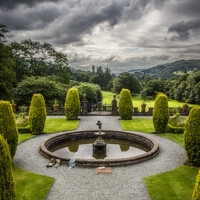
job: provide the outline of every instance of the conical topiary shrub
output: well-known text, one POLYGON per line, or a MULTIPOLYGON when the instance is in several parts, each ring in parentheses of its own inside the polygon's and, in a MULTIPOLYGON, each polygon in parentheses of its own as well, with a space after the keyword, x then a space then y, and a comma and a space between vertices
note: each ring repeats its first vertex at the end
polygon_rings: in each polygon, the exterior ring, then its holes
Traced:
POLYGON ((169 114, 168 99, 166 95, 164 94, 158 94, 155 101, 153 112, 153 122, 156 133, 165 133, 169 118, 169 114))
POLYGON ((14 182, 13 177, 11 163, 11 159, 9 147, 6 141, 2 135, 0 133, 0 199, 3 200, 14 200, 16 199, 16 195, 14 182))
POLYGON ((184 134, 185 147, 189 162, 196 166, 200 166, 200 107, 194 107, 190 112, 189 116, 187 120, 185 129, 184 134))
POLYGON ((121 119, 125 120, 129 120, 132 119, 133 111, 133 106, 131 94, 129 90, 127 89, 122 89, 120 94, 119 101, 119 114, 121 118, 121 119))
POLYGON ((8 101, 2 101, 1 99, 0 104, 0 134, 6 139, 9 146, 10 151, 11 155, 12 159, 13 158, 16 152, 18 141, 18 131, 15 118, 11 105, 8 101))
POLYGON ((29 112, 29 121, 30 129, 32 134, 37 135, 43 133, 45 125, 46 117, 46 107, 44 97, 40 94, 34 94, 32 98, 31 104, 29 112))
POLYGON ((65 113, 68 120, 76 120, 79 114, 80 110, 80 102, 78 90, 76 88, 73 88, 69 89, 66 97, 65 104, 65 113))
POLYGON ((193 193, 192 200, 200 200, 200 169, 196 178, 196 182, 195 187, 193 191, 193 193))

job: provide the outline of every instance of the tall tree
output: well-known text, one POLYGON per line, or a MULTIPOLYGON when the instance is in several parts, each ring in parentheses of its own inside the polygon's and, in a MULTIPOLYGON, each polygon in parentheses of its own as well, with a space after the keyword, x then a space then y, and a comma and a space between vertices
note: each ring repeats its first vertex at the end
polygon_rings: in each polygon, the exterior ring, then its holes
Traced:
POLYGON ((25 76, 31 76, 29 75, 38 76, 42 76, 51 75, 59 81, 63 83, 68 83, 70 78, 68 72, 69 72, 67 55, 60 52, 58 52, 51 46, 52 45, 47 43, 41 44, 40 42, 27 39, 29 40, 25 40, 20 43, 15 42, 11 43, 11 47, 14 55, 14 58, 16 62, 16 67, 17 81, 21 81, 25 76))
POLYGON ((141 86, 138 80, 133 74, 127 72, 123 72, 125 73, 122 73, 117 77, 114 79, 113 85, 114 91, 115 92, 119 94, 122 89, 129 89, 132 94, 138 94, 141 90, 141 86))
POLYGON ((5 33, 7 33, 5 26, 0 24, 0 99, 3 100, 9 100, 11 97, 12 92, 11 92, 14 82, 15 84, 16 79, 16 75, 14 70, 15 68, 15 63, 13 58, 11 49, 6 45, 4 44, 5 40, 6 42, 5 33))

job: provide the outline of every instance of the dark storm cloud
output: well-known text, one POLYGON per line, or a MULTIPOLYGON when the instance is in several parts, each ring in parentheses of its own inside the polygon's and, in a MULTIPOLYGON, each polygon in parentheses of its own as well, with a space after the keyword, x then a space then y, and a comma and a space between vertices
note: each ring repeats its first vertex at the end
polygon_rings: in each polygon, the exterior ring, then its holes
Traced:
POLYGON ((168 28, 168 32, 174 32, 178 34, 178 36, 174 36, 173 35, 172 40, 180 39, 181 40, 187 40, 189 39, 190 31, 195 31, 199 29, 200 29, 200 19, 194 19, 196 20, 192 20, 185 22, 179 22, 173 25, 168 28))
POLYGON ((32 7, 39 3, 44 2, 57 2, 61 0, 1 0, 0 3, 1 8, 8 9, 12 9, 17 6, 20 5, 26 5, 32 7))
POLYGON ((30 30, 36 30, 37 32, 37 29, 46 27, 50 23, 59 17, 60 14, 58 10, 55 8, 51 6, 47 6, 49 7, 35 7, 35 9, 32 9, 28 8, 24 9, 23 7, 17 8, 11 12, 4 11, 0 10, 0 17, 1 23, 6 25, 7 26, 9 31, 18 30, 25 30, 23 31, 30 30))
POLYGON ((181 0, 180 2, 182 3, 178 6, 174 8, 175 10, 175 12, 179 13, 177 14, 182 14, 192 16, 194 17, 199 16, 200 6, 200 1, 198 0, 181 0))
MULTIPOLYGON (((86 34, 90 34, 95 26, 101 23, 107 22, 110 27, 112 27, 119 23, 121 20, 124 9, 129 6, 129 2, 128 1, 124 1, 119 3, 113 2, 112 1, 110 5, 104 5, 97 9, 93 6, 89 6, 85 7, 74 8, 75 12, 74 13, 71 11, 68 16, 63 18, 63 19, 60 23, 60 25, 56 26, 56 27, 58 31, 52 31, 51 36, 49 37, 56 38, 53 40, 55 44, 64 44, 77 43, 81 45, 83 45, 84 44, 82 40, 83 35, 86 34)), ((48 36, 44 35, 38 37, 37 39, 44 39, 48 36)))
POLYGON ((113 1, 109 0, 105 1, 87 0, 86 1, 64 0, 58 1, 63 4, 63 8, 59 7, 56 1, 40 0, 30 0, 32 1, 20 0, 16 1, 12 0, 2 2, 0 8, 5 7, 10 10, 0 9, 0 15, 1 23, 7 25, 9 31, 30 30, 35 30, 34 39, 39 40, 48 40, 53 43, 58 45, 71 44, 74 46, 82 46, 86 44, 83 40, 83 36, 86 34, 91 34, 94 28, 101 23, 107 23, 109 27, 113 28, 116 25, 130 21, 138 20, 146 11, 147 6, 151 5, 155 7, 163 5, 164 2, 169 0, 133 0, 113 1), (45 32, 39 33, 39 29, 45 30, 45 28, 50 26, 53 26, 45 32), (52 24, 57 19, 57 23, 52 24), (26 7, 31 6, 33 7, 26 7))

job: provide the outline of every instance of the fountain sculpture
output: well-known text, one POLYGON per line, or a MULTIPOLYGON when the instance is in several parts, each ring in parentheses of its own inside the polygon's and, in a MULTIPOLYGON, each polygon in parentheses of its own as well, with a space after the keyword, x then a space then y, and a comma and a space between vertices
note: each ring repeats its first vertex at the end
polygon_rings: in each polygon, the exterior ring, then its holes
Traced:
POLYGON ((106 145, 107 145, 105 141, 103 140, 101 136, 105 134, 104 132, 101 132, 101 128, 102 124, 100 121, 97 121, 96 125, 98 126, 99 130, 99 132, 95 132, 95 136, 96 135, 98 136, 94 143, 93 144, 93 154, 95 158, 95 155, 99 155, 98 156, 100 155, 101 159, 105 158, 106 156, 106 145))

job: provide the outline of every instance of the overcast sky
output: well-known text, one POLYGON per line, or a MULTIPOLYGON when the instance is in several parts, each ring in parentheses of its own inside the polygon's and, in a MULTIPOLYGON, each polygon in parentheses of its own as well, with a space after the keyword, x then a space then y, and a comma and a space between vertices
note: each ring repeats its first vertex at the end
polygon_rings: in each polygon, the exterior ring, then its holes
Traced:
POLYGON ((51 43, 56 50, 62 51, 68 55, 70 66, 77 69, 90 70, 92 65, 105 67, 109 67, 114 72, 120 72, 140 68, 148 68, 162 63, 166 63, 182 59, 200 59, 200 0, 0 0, 0 23, 6 25, 10 32, 7 36, 9 42, 14 41, 20 41, 28 38, 39 41, 51 43))

